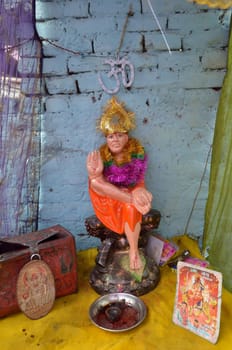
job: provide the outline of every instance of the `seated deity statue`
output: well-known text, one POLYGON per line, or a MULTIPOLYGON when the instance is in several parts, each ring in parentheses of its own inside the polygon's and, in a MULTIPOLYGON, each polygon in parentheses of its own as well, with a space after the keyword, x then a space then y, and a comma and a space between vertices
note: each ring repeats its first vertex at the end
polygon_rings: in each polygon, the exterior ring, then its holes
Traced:
POLYGON ((105 143, 98 148, 90 152, 87 157, 87 166, 90 197, 94 211, 98 219, 109 229, 119 234, 125 234, 129 244, 129 262, 131 270, 140 270, 142 263, 138 247, 138 242, 141 229, 142 216, 149 212, 151 208, 152 194, 145 188, 145 174, 147 169, 148 159, 147 155, 143 146, 139 140, 129 136, 129 132, 135 128, 135 117, 134 113, 126 109, 123 103, 119 102, 116 97, 112 97, 108 102, 104 109, 102 114, 98 121, 97 127, 103 134, 105 138, 105 143))

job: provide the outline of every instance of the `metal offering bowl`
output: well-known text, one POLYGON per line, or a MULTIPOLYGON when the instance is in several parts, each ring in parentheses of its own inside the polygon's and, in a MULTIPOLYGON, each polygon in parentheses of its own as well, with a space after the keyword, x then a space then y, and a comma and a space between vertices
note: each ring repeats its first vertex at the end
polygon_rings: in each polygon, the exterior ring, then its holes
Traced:
MULTIPOLYGON (((145 318, 147 314, 147 308, 143 301, 137 297, 131 294, 127 293, 111 293, 102 296, 95 300, 91 305, 89 309, 89 315, 90 319, 94 325, 102 329, 112 332, 120 332, 127 331, 131 329, 136 327, 142 323, 145 318), (136 314, 134 321, 130 319, 130 322, 120 322, 120 318, 123 317, 123 309, 130 308, 131 311, 133 311, 132 316, 133 318, 133 313, 136 314), (102 322, 102 319, 105 320, 105 322, 102 322)), ((128 315, 128 311, 126 311, 126 315, 128 315)))

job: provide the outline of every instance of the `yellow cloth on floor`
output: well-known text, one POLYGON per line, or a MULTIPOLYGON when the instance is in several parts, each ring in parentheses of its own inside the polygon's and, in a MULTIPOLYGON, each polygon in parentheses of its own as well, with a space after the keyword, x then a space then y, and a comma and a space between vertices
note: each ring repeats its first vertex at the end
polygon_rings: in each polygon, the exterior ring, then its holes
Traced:
MULTIPOLYGON (((232 294, 223 288, 220 331, 218 342, 214 344, 199 336, 174 324, 172 320, 176 287, 176 274, 167 265, 161 269, 161 279, 157 287, 152 291, 140 297, 147 305, 148 313, 146 318, 141 325, 129 331, 118 333, 111 333, 98 328, 90 322, 88 313, 91 303, 100 296, 90 287, 88 280, 90 272, 94 265, 94 260, 97 253, 95 248, 77 253, 78 263, 78 277, 79 281, 78 292, 75 294, 56 299, 53 309, 43 318, 36 320, 31 320, 20 312, 0 320, 0 331, 1 337, 0 344, 2 350, 23 350, 27 348, 31 350, 58 350, 62 349, 69 350, 79 349, 100 350, 120 350, 125 349, 148 350, 185 350, 200 349, 209 350, 213 349, 220 350, 231 350, 232 338, 232 294)), ((201 257, 196 241, 186 236, 179 236, 174 239, 181 248, 189 249, 192 255, 196 257, 201 257)))

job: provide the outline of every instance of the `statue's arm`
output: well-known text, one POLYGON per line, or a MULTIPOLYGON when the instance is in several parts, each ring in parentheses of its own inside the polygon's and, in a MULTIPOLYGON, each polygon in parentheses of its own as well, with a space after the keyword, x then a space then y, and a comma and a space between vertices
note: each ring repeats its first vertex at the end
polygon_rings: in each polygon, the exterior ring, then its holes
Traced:
POLYGON ((103 175, 103 162, 101 158, 100 153, 97 149, 92 152, 90 152, 87 158, 87 168, 89 179, 89 183, 91 188, 97 193, 103 196, 107 196, 120 201, 127 203, 132 203, 132 195, 125 189, 121 189, 105 180, 104 176, 103 175))
POLYGON ((105 180, 103 173, 103 164, 99 150, 94 151, 89 153, 87 160, 87 168, 89 179, 89 184, 92 190, 99 194, 99 195, 111 197, 113 199, 118 200, 122 202, 134 205, 138 211, 144 215, 149 211, 151 207, 152 195, 144 186, 140 186, 131 192, 124 188, 119 188, 105 180))

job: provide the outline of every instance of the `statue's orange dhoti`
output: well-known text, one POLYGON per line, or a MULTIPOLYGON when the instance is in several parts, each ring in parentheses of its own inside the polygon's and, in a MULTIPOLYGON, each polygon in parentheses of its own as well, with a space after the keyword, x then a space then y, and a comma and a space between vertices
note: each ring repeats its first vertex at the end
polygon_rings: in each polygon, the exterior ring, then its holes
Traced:
POLYGON ((137 223, 141 223, 142 219, 142 215, 132 204, 124 203, 122 202, 107 196, 102 196, 93 191, 90 187, 89 189, 90 197, 96 215, 101 222, 108 228, 114 232, 121 234, 125 233, 125 223, 127 222, 131 230, 134 231, 137 223))

